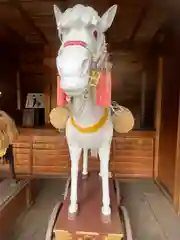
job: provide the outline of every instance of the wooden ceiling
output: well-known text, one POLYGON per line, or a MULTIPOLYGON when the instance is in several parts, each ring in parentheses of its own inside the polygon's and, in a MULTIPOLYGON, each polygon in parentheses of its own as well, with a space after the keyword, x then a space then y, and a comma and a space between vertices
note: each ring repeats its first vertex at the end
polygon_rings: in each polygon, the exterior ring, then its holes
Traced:
POLYGON ((118 12, 113 24, 107 35, 109 44, 113 48, 117 48, 124 44, 135 42, 147 42, 151 40, 157 31, 159 29, 165 24, 170 17, 169 11, 170 7, 177 8, 171 3, 176 0, 163 0, 165 1, 157 0, 121 0, 117 1, 113 0, 88 0, 84 1, 64 0, 59 1, 51 0, 0 0, 0 42, 12 43, 21 45, 25 43, 40 44, 45 45, 49 48, 57 48, 59 45, 59 41, 57 35, 55 22, 52 8, 53 4, 57 4, 63 11, 68 7, 78 3, 87 4, 93 7, 102 14, 108 7, 114 4, 119 4, 118 12))

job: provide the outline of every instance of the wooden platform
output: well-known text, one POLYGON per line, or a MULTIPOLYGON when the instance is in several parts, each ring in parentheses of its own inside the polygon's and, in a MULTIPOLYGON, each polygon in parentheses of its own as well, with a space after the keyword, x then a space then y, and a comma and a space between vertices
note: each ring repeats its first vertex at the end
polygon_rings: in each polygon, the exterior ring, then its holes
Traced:
POLYGON ((112 218, 111 223, 103 223, 101 219, 102 192, 101 187, 101 180, 96 172, 91 172, 87 180, 82 180, 81 174, 79 174, 78 188, 79 213, 75 220, 68 220, 68 211, 70 191, 69 191, 66 199, 64 202, 59 214, 54 228, 55 238, 57 240, 64 239, 118 239, 122 239, 124 234, 123 229, 120 218, 118 208, 114 186, 113 179, 109 179, 110 189, 110 193, 112 213, 112 218))

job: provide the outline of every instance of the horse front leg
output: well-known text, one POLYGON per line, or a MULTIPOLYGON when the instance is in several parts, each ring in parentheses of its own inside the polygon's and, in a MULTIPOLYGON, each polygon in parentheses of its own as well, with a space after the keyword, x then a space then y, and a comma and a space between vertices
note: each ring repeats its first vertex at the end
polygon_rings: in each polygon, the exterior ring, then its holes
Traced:
POLYGON ((109 222, 111 217, 110 199, 109 192, 109 166, 110 150, 111 144, 105 144, 99 149, 100 165, 100 174, 102 178, 102 216, 104 221, 109 222))
POLYGON ((86 179, 88 175, 88 150, 89 149, 85 148, 83 150, 83 168, 82 175, 83 179, 86 179))
POLYGON ((77 197, 77 192, 78 174, 78 165, 82 149, 78 147, 71 147, 73 146, 69 147, 70 152, 71 166, 71 184, 70 199, 70 203, 68 211, 69 218, 73 220, 76 215, 78 210, 77 197))

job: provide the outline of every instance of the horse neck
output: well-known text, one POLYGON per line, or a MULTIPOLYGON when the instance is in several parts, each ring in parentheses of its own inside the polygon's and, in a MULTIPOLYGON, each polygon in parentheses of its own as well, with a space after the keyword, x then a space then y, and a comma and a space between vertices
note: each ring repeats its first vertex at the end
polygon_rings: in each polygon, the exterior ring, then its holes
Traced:
POLYGON ((92 125, 98 122, 101 117, 104 113, 104 109, 105 108, 96 106, 95 102, 92 95, 92 92, 89 92, 88 96, 85 100, 83 95, 76 97, 74 97, 72 105, 72 115, 74 112, 73 118, 75 119, 76 123, 82 126, 87 126, 92 125), (82 105, 82 109, 81 107, 82 105))

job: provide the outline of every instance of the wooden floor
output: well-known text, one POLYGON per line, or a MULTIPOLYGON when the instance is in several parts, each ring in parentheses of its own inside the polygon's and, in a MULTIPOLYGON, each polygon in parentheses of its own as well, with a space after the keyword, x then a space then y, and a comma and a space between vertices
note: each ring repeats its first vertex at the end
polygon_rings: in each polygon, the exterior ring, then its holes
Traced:
POLYGON ((0 180, 1 184, 0 185, 0 206, 12 196, 16 193, 19 188, 24 185, 24 181, 20 181, 16 184, 14 180, 12 179, 7 179, 3 181, 0 180))
MULTIPOLYGON (((159 190, 157 186, 151 181, 146 180, 144 181, 135 181, 131 183, 124 183, 120 184, 121 188, 121 192, 124 197, 124 203, 128 209, 131 220, 132 228, 134 235, 134 240, 180 240, 180 218, 177 217, 174 211, 169 203, 159 190)), ((45 180, 43 188, 38 197, 37 201, 30 211, 19 218, 15 226, 14 237, 12 240, 44 240, 45 233, 49 216, 56 202, 63 199, 62 193, 63 195, 65 181, 61 179, 62 180, 52 180, 48 179, 50 180, 45 180)))
POLYGON ((177 216, 174 210, 171 205, 161 192, 157 186, 151 181, 145 180, 143 181, 139 180, 131 183, 125 183, 121 184, 121 193, 124 197, 123 204, 127 207, 131 221, 132 226, 132 230, 134 234, 134 240, 180 240, 180 217, 177 216))

